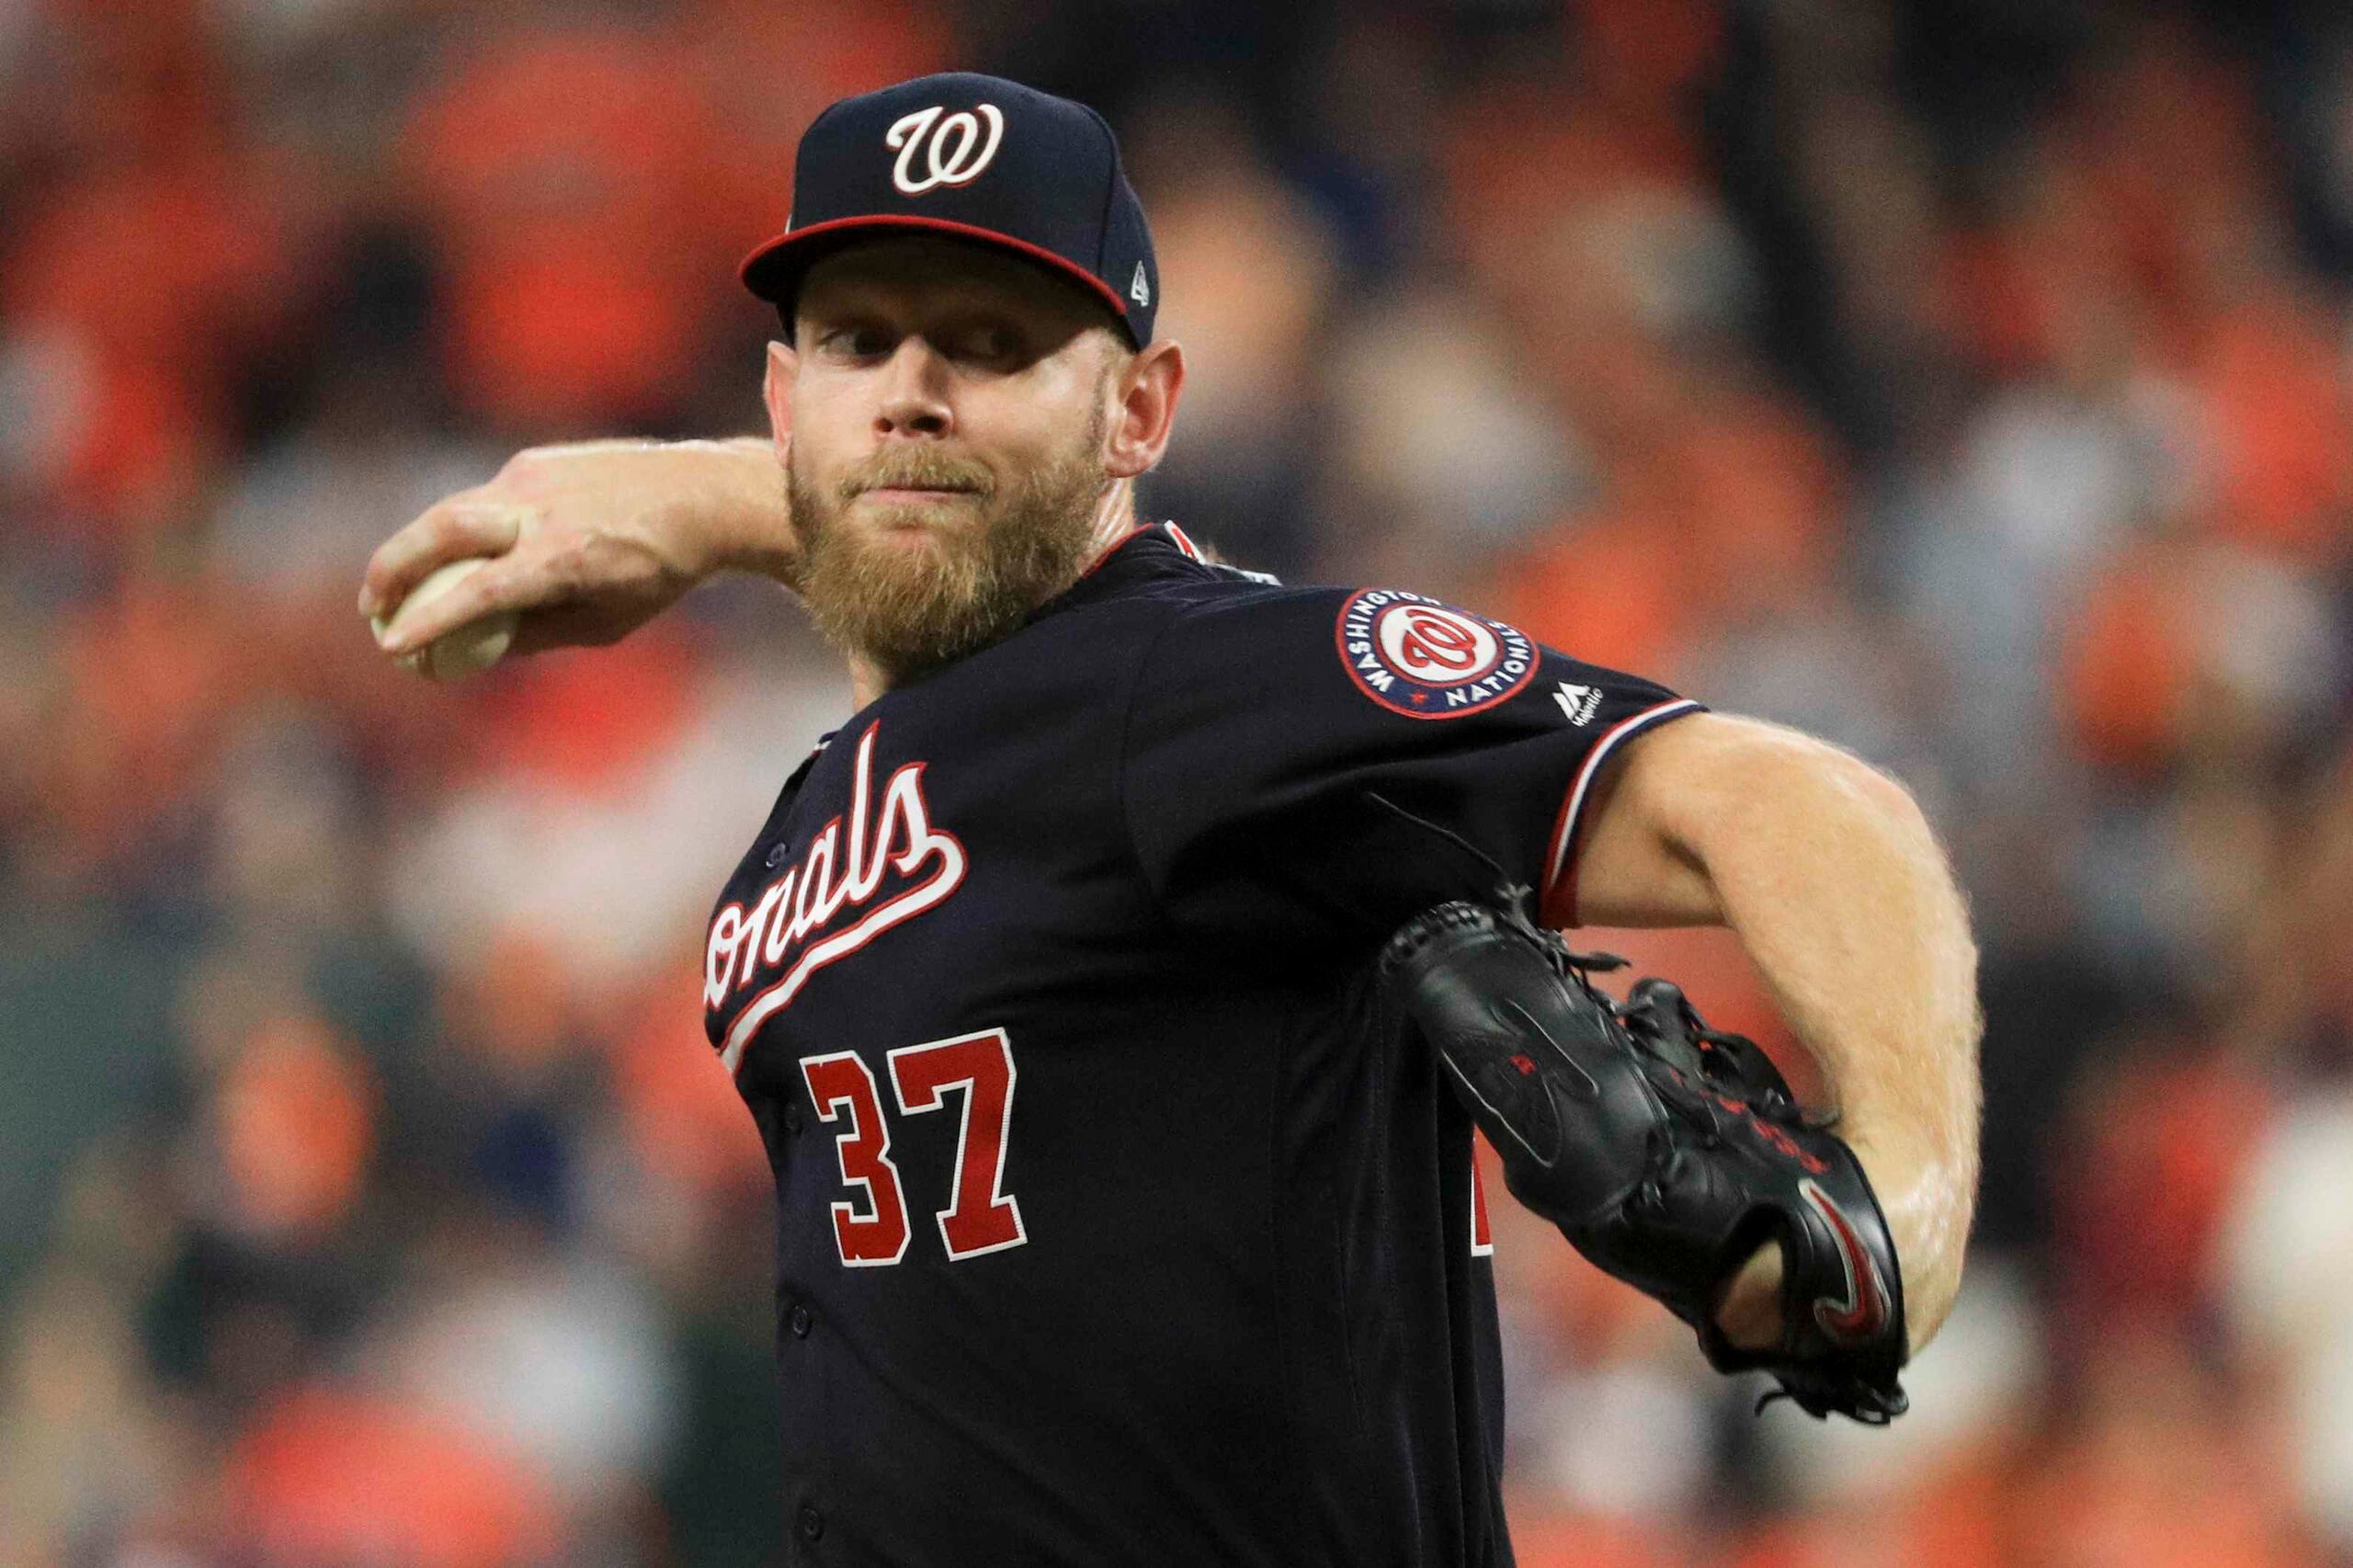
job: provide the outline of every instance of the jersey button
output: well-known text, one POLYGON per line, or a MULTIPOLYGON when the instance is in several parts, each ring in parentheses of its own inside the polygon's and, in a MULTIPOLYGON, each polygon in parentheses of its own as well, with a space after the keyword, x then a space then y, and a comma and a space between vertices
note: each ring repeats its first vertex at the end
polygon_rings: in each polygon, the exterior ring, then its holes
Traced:
POLYGON ((792 1334, 798 1338, 806 1338, 813 1328, 814 1315, 803 1303, 794 1306, 790 1315, 790 1326, 792 1334))
POLYGON ((804 1540, 813 1542, 822 1538, 824 1528, 824 1515, 813 1505, 804 1505, 799 1513, 799 1530, 804 1540))
POLYGON ((798 1136, 802 1130, 803 1120, 798 1103, 789 1102, 784 1108, 781 1119, 786 1132, 790 1135, 798 1136))

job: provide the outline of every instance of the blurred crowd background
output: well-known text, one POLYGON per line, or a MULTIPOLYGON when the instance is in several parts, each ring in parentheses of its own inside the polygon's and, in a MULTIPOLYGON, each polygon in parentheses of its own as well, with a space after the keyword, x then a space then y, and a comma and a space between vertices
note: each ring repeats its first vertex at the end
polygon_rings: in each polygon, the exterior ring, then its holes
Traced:
MULTIPOLYGON (((1949 837, 1984 944, 1986 1176, 1968 1290, 1892 1431, 1824 1427, 1707 1372, 1684 1331, 1506 1204, 1495 1210, 1510 1358, 1512 1514, 1529 1568, 2302 1565, 2353 1562, 2353 34, 2339 6, 2007 0, 1446 0, 1207 6, 1163 0, 679 0, 649 6, 417 0, 0 0, 0 1562, 17 1568, 766 1565, 783 1551, 771 1485, 770 1196, 755 1131, 699 1031, 701 922, 789 768, 848 705, 839 674, 773 584, 714 584, 633 640, 437 689, 381 662, 351 607, 369 550, 433 499, 550 438, 756 432, 763 317, 732 266, 784 219, 797 132, 831 98, 934 68, 979 66, 1090 99, 1114 119, 1157 229, 1171 334, 1195 366, 1175 450, 1145 500, 1234 559, 1295 578, 1397 583, 1500 613, 1563 649, 1835 737, 1908 781, 1949 837)), ((1729 1022, 1799 1061, 1727 938, 1609 935, 1729 1022)))

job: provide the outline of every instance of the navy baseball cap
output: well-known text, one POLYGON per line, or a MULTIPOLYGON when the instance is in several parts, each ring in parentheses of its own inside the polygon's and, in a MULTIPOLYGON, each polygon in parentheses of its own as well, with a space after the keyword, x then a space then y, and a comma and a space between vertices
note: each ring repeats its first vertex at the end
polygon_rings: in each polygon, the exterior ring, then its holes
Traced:
POLYGON ((1124 174, 1116 138, 1094 109, 995 76, 955 72, 927 76, 836 102, 819 115, 803 134, 797 152, 793 209, 785 233, 755 251, 741 267, 744 284, 790 321, 801 283, 813 264, 848 243, 898 232, 930 232, 966 239, 1020 256, 1090 290, 1112 308, 1134 347, 1149 343, 1159 295, 1156 260, 1142 205, 1124 174))

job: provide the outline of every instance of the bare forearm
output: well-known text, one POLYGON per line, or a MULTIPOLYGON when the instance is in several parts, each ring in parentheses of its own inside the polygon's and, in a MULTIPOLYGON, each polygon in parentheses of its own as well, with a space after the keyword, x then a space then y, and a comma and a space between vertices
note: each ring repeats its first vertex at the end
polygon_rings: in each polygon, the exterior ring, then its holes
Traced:
POLYGON ((676 507, 668 512, 667 524, 679 534, 682 552, 701 562, 706 573, 728 570, 746 572, 791 584, 796 556, 787 495, 773 444, 766 437, 747 437, 728 439, 668 443, 666 448, 679 461, 683 482, 676 507))
POLYGON ((1923 1345, 1943 1322, 1957 1293, 1976 1186, 1979 1102, 1974 949, 1962 901, 1931 830, 1908 795, 1860 763, 1828 747, 1790 735, 1781 744, 1753 747, 1693 811, 1684 842, 1797 1034, 1822 1062, 1841 1115, 1840 1131, 1864 1161, 1899 1246, 1911 1340, 1923 1345))
POLYGON ((474 558, 488 562, 379 635, 379 647, 390 656, 402 656, 477 619, 507 611, 519 617, 510 653, 607 644, 629 635, 704 579, 722 570, 746 570, 792 585, 798 563, 788 498, 771 444, 762 438, 714 441, 605 440, 530 448, 511 458, 492 480, 438 502, 377 548, 364 572, 358 609, 364 618, 384 617, 435 570, 450 562, 474 558))

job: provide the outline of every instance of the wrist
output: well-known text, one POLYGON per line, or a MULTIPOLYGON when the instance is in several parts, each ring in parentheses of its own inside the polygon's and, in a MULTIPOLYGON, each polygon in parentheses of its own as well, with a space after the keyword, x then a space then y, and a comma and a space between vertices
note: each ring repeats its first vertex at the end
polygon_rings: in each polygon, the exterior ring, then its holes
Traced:
POLYGON ((685 494, 669 531, 679 548, 681 565, 699 579, 729 570, 790 582, 798 553, 791 531, 787 494, 772 446, 763 438, 746 437, 729 440, 676 442, 675 450, 692 460, 699 482, 685 494))
POLYGON ((1932 1337, 1948 1314, 1958 1291, 1973 1204, 1975 1165, 1922 1138, 1852 1119, 1838 1131, 1854 1153, 1882 1210, 1896 1256, 1910 1339, 1915 1349, 1932 1337))

